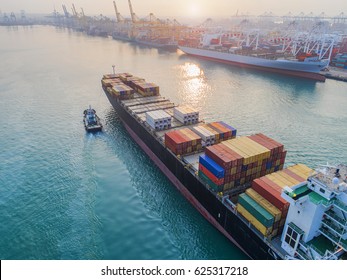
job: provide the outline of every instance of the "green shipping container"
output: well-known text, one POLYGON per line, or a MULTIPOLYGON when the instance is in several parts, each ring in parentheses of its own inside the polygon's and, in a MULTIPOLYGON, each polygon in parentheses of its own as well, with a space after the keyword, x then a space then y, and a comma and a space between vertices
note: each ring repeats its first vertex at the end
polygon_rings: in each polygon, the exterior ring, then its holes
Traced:
POLYGON ((220 192, 224 190, 223 189, 224 185, 219 186, 217 185, 211 180, 200 170, 198 172, 199 176, 204 182, 208 184, 211 189, 216 192, 220 192))
POLYGON ((254 200, 245 193, 244 193, 240 195, 239 194, 238 203, 241 205, 263 225, 268 228, 272 226, 274 222, 274 217, 254 200))

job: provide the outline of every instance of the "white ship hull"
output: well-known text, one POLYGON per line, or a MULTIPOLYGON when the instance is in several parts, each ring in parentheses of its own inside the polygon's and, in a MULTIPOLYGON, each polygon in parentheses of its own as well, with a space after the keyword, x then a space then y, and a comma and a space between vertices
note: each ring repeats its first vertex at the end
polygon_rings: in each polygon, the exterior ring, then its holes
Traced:
POLYGON ((225 63, 240 65, 244 67, 256 68, 267 71, 290 75, 314 79, 324 81, 325 77, 318 73, 329 65, 329 60, 325 59, 317 61, 302 62, 295 60, 284 60, 286 59, 278 60, 274 60, 256 57, 223 52, 212 50, 197 48, 188 47, 182 46, 178 46, 182 51, 187 54, 192 55, 225 63))

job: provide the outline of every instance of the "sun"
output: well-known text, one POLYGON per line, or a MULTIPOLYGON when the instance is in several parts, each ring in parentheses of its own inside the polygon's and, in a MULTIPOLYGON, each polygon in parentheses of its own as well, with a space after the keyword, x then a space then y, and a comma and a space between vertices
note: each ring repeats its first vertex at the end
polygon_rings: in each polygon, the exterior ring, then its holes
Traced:
POLYGON ((199 4, 195 2, 191 2, 188 6, 188 11, 190 16, 194 16, 194 17, 199 15, 200 13, 200 8, 199 4))

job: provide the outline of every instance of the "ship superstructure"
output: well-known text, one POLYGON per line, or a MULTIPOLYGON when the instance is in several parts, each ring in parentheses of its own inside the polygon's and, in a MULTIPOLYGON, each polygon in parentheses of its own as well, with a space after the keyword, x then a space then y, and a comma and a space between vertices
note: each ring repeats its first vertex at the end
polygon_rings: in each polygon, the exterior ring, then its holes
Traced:
POLYGON ((288 213, 284 232, 282 236, 282 246, 290 256, 303 259, 338 259, 341 255, 347 251, 347 167, 343 165, 339 165, 335 167, 326 166, 310 176, 306 182, 291 189, 286 189, 282 194, 283 198, 291 204, 288 213))

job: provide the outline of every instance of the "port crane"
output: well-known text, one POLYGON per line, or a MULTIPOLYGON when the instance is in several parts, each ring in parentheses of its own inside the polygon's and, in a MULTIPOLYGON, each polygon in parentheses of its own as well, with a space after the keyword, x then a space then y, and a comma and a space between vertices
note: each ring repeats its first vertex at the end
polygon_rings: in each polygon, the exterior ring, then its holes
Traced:
POLYGON ((72 13, 74 17, 78 17, 78 13, 77 12, 74 4, 72 2, 72 13))
POLYGON ((15 12, 11 12, 10 17, 10 21, 12 22, 16 22, 16 17, 14 13, 15 12))
POLYGON ((128 0, 129 7, 132 21, 134 23, 139 21, 139 20, 138 16, 134 13, 131 2, 131 0, 128 0))
POLYGON ((119 12, 117 8, 116 2, 114 0, 113 2, 115 11, 117 20, 118 23, 123 22, 124 22, 124 18, 119 12))
POLYGON ((70 16, 69 12, 68 12, 66 7, 63 3, 62 6, 64 13, 65 17, 69 18, 70 16))

